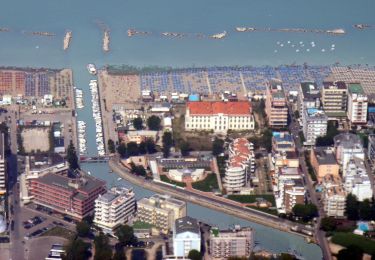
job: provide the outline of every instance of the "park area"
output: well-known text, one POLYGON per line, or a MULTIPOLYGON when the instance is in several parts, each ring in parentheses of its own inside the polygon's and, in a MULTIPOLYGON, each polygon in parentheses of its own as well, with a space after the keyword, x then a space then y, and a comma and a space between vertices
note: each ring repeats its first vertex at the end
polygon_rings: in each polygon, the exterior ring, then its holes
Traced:
POLYGON ((258 195, 228 195, 228 199, 236 201, 241 203, 248 204, 254 204, 252 205, 247 205, 247 207, 255 209, 270 214, 274 215, 278 215, 278 213, 276 209, 275 208, 276 205, 274 196, 269 194, 262 194, 258 195), (270 207, 260 207, 256 205, 256 204, 259 199, 264 200, 270 203, 270 207))
POLYGON ((26 153, 39 152, 48 152, 50 149, 50 143, 49 139, 51 130, 50 127, 32 127, 30 128, 24 128, 21 130, 21 134, 23 147, 26 153))
POLYGON ((375 255, 375 241, 365 237, 351 233, 341 232, 335 232, 331 239, 332 242, 339 245, 346 247, 353 245, 358 247, 362 249, 364 253, 371 255, 375 255))

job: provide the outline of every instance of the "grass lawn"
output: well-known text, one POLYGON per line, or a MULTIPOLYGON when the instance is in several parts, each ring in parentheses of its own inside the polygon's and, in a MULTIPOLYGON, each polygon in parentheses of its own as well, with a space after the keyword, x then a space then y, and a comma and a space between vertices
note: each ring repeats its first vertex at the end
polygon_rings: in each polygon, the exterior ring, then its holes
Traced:
POLYGON ((278 213, 276 209, 263 208, 251 206, 246 206, 249 208, 250 208, 260 211, 270 214, 277 216, 278 216, 278 213))
POLYGON ((180 182, 174 181, 170 179, 165 175, 160 175, 160 177, 161 181, 172 184, 178 186, 182 187, 186 187, 186 184, 184 182, 180 182))
POLYGON ((356 235, 352 233, 337 232, 333 234, 332 241, 332 242, 340 245, 346 247, 350 245, 354 245, 359 247, 360 248, 366 253, 372 255, 370 254, 375 254, 375 241, 369 239, 362 236, 356 235))
POLYGON ((42 234, 41 236, 54 236, 66 238, 68 240, 73 240, 76 235, 76 233, 64 228, 57 226, 56 226, 42 234))
POLYGON ((213 174, 209 174, 204 180, 193 183, 192 182, 192 187, 197 190, 208 192, 213 191, 211 190, 220 188, 218 186, 216 174, 212 173, 213 174))
POLYGON ((263 194, 265 195, 228 195, 228 199, 243 203, 252 203, 256 202, 256 198, 262 198, 272 203, 272 206, 275 206, 275 199, 273 195, 267 194, 263 194))
POLYGON ((151 224, 140 221, 135 221, 133 224, 133 228, 136 229, 148 229, 153 227, 153 225, 151 224))

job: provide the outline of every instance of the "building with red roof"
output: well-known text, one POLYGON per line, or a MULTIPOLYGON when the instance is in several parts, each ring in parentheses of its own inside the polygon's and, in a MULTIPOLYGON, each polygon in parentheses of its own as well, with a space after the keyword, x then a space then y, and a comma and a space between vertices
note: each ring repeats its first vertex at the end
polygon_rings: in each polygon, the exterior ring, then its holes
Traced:
POLYGON ((216 132, 225 132, 228 130, 250 130, 254 129, 254 118, 252 114, 252 110, 251 103, 247 101, 226 102, 222 101, 202 101, 198 102, 189 102, 187 103, 185 119, 185 130, 189 131, 196 130, 212 130, 216 132))

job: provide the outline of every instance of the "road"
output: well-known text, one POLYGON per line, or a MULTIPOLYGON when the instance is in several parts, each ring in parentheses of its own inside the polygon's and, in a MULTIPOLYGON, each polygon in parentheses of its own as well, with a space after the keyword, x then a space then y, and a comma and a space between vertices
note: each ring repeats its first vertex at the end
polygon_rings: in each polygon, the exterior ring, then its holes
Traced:
POLYGON ((299 155, 299 161, 302 171, 302 172, 305 177, 305 187, 307 188, 309 195, 309 199, 312 203, 316 205, 319 211, 319 215, 317 219, 317 224, 316 222, 314 233, 316 240, 320 246, 322 250, 324 260, 331 260, 332 258, 328 242, 325 236, 325 232, 320 229, 320 224, 321 220, 325 215, 322 205, 318 201, 315 189, 313 185, 313 182, 308 172, 305 160, 304 153, 304 148, 301 143, 299 139, 299 134, 300 128, 299 124, 297 120, 292 120, 294 119, 292 111, 291 106, 289 106, 289 115, 291 119, 291 123, 289 125, 289 129, 294 138, 295 143, 297 151, 299 155))

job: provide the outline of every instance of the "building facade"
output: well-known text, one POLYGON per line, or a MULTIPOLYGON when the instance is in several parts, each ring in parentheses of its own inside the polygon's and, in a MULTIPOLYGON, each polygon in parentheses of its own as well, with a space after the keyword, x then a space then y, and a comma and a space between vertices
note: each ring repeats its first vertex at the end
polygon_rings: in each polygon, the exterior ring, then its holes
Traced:
POLYGON ((8 180, 7 171, 7 165, 5 155, 5 137, 4 133, 1 133, 0 136, 0 196, 2 196, 6 194, 7 190, 7 184, 8 180))
POLYGON ((342 120, 346 118, 347 104, 347 97, 348 91, 346 83, 342 81, 337 81, 335 82, 323 82, 322 97, 322 104, 325 112, 329 120, 342 120))
POLYGON ((322 198, 324 206, 324 210, 328 216, 333 217, 343 217, 345 213, 346 199, 346 193, 343 188, 343 184, 340 176, 328 174, 323 177, 322 182, 322 198))
POLYGON ((353 83, 348 85, 348 109, 347 113, 348 119, 351 123, 352 124, 366 124, 367 122, 368 97, 367 96, 364 91, 361 85, 362 84, 357 83, 355 84, 353 83))
POLYGON ((304 145, 310 146, 314 146, 318 137, 325 136, 327 132, 327 130, 328 118, 323 110, 321 110, 314 108, 306 108, 302 117, 303 131, 305 139, 304 145))
POLYGON ((174 256, 179 257, 187 257, 190 251, 193 250, 201 251, 201 235, 200 228, 199 224, 197 220, 187 216, 176 220, 173 231, 173 248, 174 256))
POLYGON ((53 173, 49 173, 37 179, 32 179, 31 182, 30 192, 35 204, 47 207, 58 212, 69 215, 76 219, 80 220, 85 217, 93 213, 95 206, 95 201, 99 195, 103 194, 106 190, 104 181, 82 174, 74 178, 53 173))
POLYGON ((120 225, 126 223, 135 215, 136 207, 135 195, 132 189, 130 189, 123 187, 114 187, 105 193, 99 196, 95 201, 95 208, 94 223, 98 226, 102 228, 104 232, 108 233, 112 233, 115 228, 120 225))
POLYGON ((157 194, 149 198, 144 198, 138 201, 137 206, 137 218, 138 220, 152 225, 158 229, 163 233, 166 234, 173 228, 175 220, 186 216, 186 204, 184 201, 178 200, 169 196, 157 194))
POLYGON ((233 230, 228 230, 220 231, 216 229, 211 230, 210 239, 209 237, 210 243, 209 243, 211 258, 215 260, 222 259, 227 259, 230 257, 249 257, 253 251, 254 243, 254 231, 250 228, 245 228, 241 229, 238 227, 233 230))
POLYGON ((343 133, 334 137, 334 145, 336 153, 336 158, 341 167, 343 174, 345 178, 346 168, 350 160, 354 158, 358 158, 362 160, 366 159, 365 158, 365 155, 363 147, 362 142, 359 136, 356 135, 351 133, 343 133))
POLYGON ((240 191, 248 182, 250 173, 255 171, 255 158, 253 152, 253 145, 245 138, 237 138, 230 144, 229 149, 229 158, 227 164, 226 171, 225 169, 224 185, 228 193, 235 193, 240 191))
POLYGON ((372 134, 368 136, 368 153, 367 155, 372 165, 374 165, 375 163, 375 134, 372 134))
POLYGON ((354 158, 349 161, 344 174, 344 186, 347 193, 351 193, 356 196, 359 201, 363 201, 363 200, 367 199, 371 200, 373 196, 373 192, 371 183, 363 160, 356 158, 354 158))
POLYGON ((196 130, 199 131, 204 131, 225 132, 229 130, 253 130, 255 126, 254 118, 252 114, 252 109, 251 104, 247 101, 228 102, 218 101, 210 102, 212 101, 200 101, 196 102, 188 102, 186 107, 185 122, 185 130, 190 131, 196 130))
POLYGON ((266 94, 266 112, 269 126, 276 128, 282 128, 287 126, 288 120, 288 108, 285 95, 284 90, 280 82, 275 81, 270 83, 267 87, 266 94))
POLYGON ((319 182, 321 182, 324 177, 324 176, 328 175, 339 176, 339 164, 337 163, 333 149, 329 147, 313 147, 315 148, 311 149, 311 153, 310 158, 311 164, 317 176, 319 182))
POLYGON ((306 191, 301 179, 296 179, 294 180, 286 180, 284 183, 284 202, 285 212, 287 213, 292 212, 293 207, 297 204, 305 204, 305 195, 306 191))

